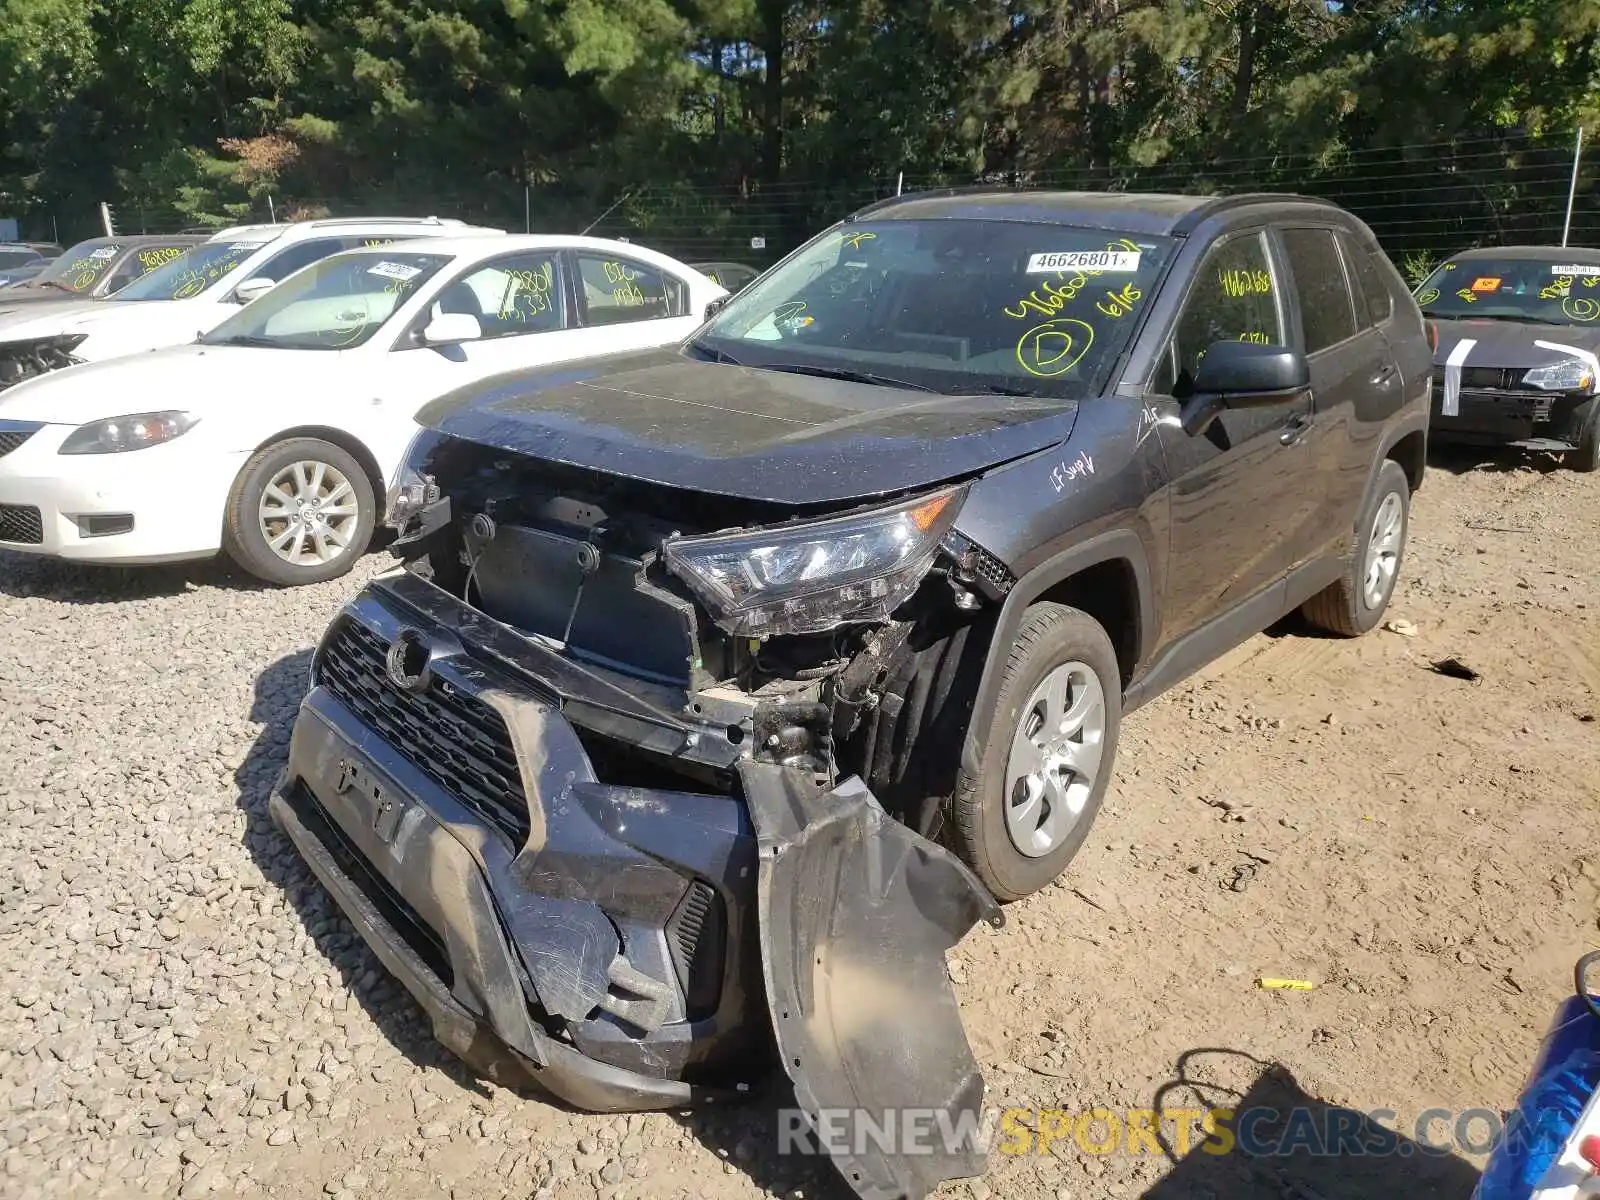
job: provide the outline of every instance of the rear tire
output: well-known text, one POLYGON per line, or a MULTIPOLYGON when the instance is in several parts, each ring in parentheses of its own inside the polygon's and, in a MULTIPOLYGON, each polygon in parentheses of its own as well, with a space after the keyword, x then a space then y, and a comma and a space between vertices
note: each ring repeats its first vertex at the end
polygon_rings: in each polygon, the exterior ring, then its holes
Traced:
POLYGON ((1388 607, 1403 559, 1409 527, 1410 484, 1402 467, 1391 459, 1382 463, 1372 491, 1357 523, 1359 534, 1355 550, 1340 579, 1302 605, 1302 613, 1310 623, 1330 633, 1349 637, 1360 636, 1378 625, 1388 607))
POLYGON ((992 713, 973 715, 985 723, 977 742, 985 748, 977 775, 960 771, 952 799, 950 842, 1001 903, 1016 901, 1045 887, 1061 875, 1081 847, 1100 808, 1112 771, 1120 727, 1121 675, 1113 645, 1102 626, 1083 611, 1043 601, 1030 607, 1010 652, 992 713))
POLYGON ((225 514, 224 547, 231 558, 254 577, 283 587, 325 582, 346 574, 366 550, 372 538, 376 518, 373 486, 361 465, 346 449, 316 438, 294 438, 269 446, 252 456, 236 479, 225 514))

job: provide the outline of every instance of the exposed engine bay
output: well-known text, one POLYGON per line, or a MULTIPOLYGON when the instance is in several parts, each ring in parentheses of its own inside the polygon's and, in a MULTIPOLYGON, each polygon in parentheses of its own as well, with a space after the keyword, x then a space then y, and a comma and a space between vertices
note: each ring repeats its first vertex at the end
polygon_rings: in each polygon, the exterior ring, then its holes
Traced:
POLYGON ((72 351, 85 340, 86 335, 78 334, 25 339, 0 343, 0 390, 4 390, 24 381, 84 361, 72 355, 72 351))
MULTIPOLYGON (((969 630, 983 626, 1010 579, 933 515, 926 541, 898 579, 866 581, 759 609, 718 607, 719 596, 683 562, 695 554, 715 562, 741 530, 815 531, 848 545, 851 532, 826 530, 838 518, 646 485, 453 440, 440 445, 434 466, 449 488, 402 528, 395 550, 411 569, 485 614, 593 669, 626 677, 726 746, 716 755, 663 754, 601 738, 587 745, 607 783, 659 784, 663 773, 691 776, 698 787, 727 793, 737 786, 732 766, 741 756, 806 770, 829 787, 848 774, 861 776, 891 813, 919 832, 933 835, 955 760, 936 764, 923 748, 916 786, 909 785, 911 749, 966 672, 981 672, 981 654, 963 654, 969 630)), ((816 555, 809 542, 791 553, 816 555)))

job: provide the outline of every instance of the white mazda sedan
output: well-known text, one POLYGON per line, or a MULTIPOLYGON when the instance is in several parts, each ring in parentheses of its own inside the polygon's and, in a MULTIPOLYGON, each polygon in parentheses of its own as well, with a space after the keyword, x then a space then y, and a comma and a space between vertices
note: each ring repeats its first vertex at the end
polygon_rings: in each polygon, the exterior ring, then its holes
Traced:
POLYGON ((627 243, 581 237, 501 236, 431 239, 339 253, 295 273, 193 343, 54 371, 0 392, 0 547, 85 562, 122 564, 168 562, 226 553, 251 574, 278 585, 313 583, 343 575, 366 549, 416 426, 413 416, 423 404, 457 387, 516 369, 678 342, 701 326, 708 303, 728 293, 708 278, 670 257, 627 243))

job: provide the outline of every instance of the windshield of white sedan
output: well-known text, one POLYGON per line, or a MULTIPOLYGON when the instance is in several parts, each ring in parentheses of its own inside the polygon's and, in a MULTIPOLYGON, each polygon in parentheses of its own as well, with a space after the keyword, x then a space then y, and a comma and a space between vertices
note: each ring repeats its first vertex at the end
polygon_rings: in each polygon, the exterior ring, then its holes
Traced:
POLYGON ((241 263, 262 248, 264 242, 206 242, 196 246, 180 256, 152 271, 116 293, 115 300, 150 301, 183 300, 197 296, 219 281, 231 275, 241 263))
POLYGON ((249 345, 290 349, 345 350, 364 344, 425 283, 452 260, 448 256, 412 253, 357 253, 332 256, 296 274, 211 331, 203 340, 207 344, 249 345))
POLYGON ((1101 391, 1153 296, 1155 282, 1172 249, 1171 239, 1068 226, 985 220, 896 220, 855 222, 829 231, 731 300, 694 343, 702 351, 751 366, 800 371, 949 393, 994 391, 1079 397, 1101 391))
POLYGON ((1419 288, 1415 298, 1426 316, 1460 319, 1498 318, 1561 325, 1588 325, 1600 322, 1600 264, 1575 263, 1553 251, 1551 257, 1540 260, 1528 258, 1474 258, 1443 263, 1419 288))

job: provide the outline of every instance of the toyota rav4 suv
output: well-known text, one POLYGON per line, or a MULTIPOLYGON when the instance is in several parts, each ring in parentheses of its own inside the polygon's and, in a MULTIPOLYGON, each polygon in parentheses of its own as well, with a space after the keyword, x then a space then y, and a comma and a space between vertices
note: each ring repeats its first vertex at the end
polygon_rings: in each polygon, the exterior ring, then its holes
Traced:
MULTIPOLYGON (((942 953, 974 925, 1058 877, 1083 842, 1108 786, 1122 715, 1296 608, 1334 634, 1359 635, 1381 620, 1404 552, 1410 498, 1423 476, 1432 354, 1419 308, 1363 223, 1330 204, 1288 196, 1196 197, 988 192, 909 196, 870 207, 819 235, 734 297, 712 302, 706 323, 682 345, 506 374, 431 402, 392 500, 402 567, 372 582, 336 619, 319 648, 272 813, 378 954, 429 1011, 441 1041, 488 1072, 524 1073, 585 1109, 665 1108, 739 1091, 776 1058, 811 1123, 832 1109, 880 1121, 932 1105, 944 1133, 973 1129, 984 1086, 961 1026, 942 953)), ((945 1179, 982 1173, 985 1147, 950 1135, 924 1150, 874 1135, 824 1143, 861 1196, 921 1196, 945 1179)))

